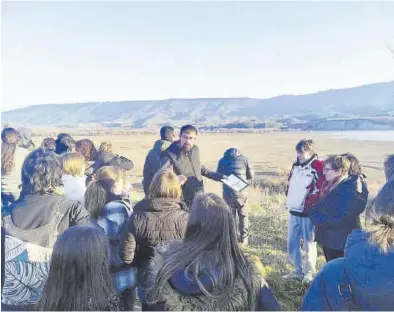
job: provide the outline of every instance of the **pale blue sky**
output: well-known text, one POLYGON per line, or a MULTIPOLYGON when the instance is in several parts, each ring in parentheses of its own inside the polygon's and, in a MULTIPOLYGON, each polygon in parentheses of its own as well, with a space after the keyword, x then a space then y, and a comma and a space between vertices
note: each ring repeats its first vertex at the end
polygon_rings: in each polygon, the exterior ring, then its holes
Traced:
POLYGON ((394 79, 394 60, 386 45, 394 45, 394 2, 378 3, 341 3, 195 2, 28 2, 20 3, 3 1, 1 16, 1 66, 1 97, 2 111, 34 104, 178 98, 211 97, 252 97, 265 98, 283 94, 305 94, 327 89, 348 87, 394 79))

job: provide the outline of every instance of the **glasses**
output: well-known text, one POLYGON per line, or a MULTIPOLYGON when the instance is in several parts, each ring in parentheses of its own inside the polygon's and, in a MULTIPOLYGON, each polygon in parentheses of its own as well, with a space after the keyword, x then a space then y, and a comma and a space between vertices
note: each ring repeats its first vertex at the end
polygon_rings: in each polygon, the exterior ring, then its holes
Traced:
POLYGON ((336 170, 332 168, 324 168, 323 170, 324 172, 336 170))

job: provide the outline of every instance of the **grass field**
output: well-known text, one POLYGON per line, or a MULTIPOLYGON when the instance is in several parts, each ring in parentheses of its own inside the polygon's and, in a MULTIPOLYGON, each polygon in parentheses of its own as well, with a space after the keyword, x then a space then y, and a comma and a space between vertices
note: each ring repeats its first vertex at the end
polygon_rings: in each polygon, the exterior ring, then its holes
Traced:
MULTIPOLYGON (((284 282, 280 277, 290 271, 291 267, 287 259, 286 250, 287 226, 287 212, 284 208, 286 177, 295 156, 294 147, 298 140, 304 138, 311 138, 315 140, 319 154, 322 158, 330 154, 349 152, 353 153, 360 159, 365 173, 368 177, 368 182, 371 198, 375 195, 376 191, 384 181, 383 166, 384 157, 388 154, 394 152, 394 142, 353 141, 340 139, 335 139, 316 133, 309 132, 283 133, 242 134, 215 134, 199 135, 197 143, 200 148, 203 163, 210 168, 215 169, 218 161, 226 149, 235 145, 240 148, 250 160, 256 172, 256 178, 253 185, 249 191, 251 234, 249 252, 260 257, 265 265, 266 277, 275 294, 280 302, 282 310, 298 310, 306 289, 300 282, 284 282)), ((142 198, 141 183, 144 160, 148 150, 152 147, 156 137, 152 135, 129 135, 93 136, 88 137, 97 144, 105 140, 109 140, 113 142, 114 151, 132 159, 136 166, 129 174, 135 190, 133 197, 137 200, 142 198)), ((221 194, 221 187, 219 183, 211 181, 206 181, 206 191, 221 194)), ((319 250, 318 267, 320 268, 324 262, 321 252, 319 250)), ((35 142, 39 144, 43 137, 35 137, 35 142)))

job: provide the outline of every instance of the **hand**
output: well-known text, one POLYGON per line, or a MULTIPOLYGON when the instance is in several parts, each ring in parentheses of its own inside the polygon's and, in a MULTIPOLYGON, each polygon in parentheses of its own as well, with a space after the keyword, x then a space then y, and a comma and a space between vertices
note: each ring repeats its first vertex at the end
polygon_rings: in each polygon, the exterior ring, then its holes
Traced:
POLYGON ((220 180, 222 181, 228 178, 227 177, 226 175, 222 175, 221 179, 220 180))
POLYGON ((184 185, 187 180, 187 177, 183 175, 179 175, 177 176, 179 181, 181 185, 184 185))

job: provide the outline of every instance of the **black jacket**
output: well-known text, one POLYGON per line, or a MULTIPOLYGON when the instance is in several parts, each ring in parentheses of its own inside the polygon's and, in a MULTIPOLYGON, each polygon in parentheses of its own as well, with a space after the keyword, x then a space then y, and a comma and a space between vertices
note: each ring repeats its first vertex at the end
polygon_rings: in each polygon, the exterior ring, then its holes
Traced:
POLYGON ((151 149, 146 157, 144 165, 143 174, 143 188, 146 196, 148 195, 149 187, 156 172, 159 171, 161 165, 160 162, 160 156, 163 151, 168 148, 171 142, 163 140, 159 140, 155 142, 153 149, 151 149))
MULTIPOLYGON (((254 178, 254 172, 247 158, 241 154, 241 151, 235 148, 229 148, 225 153, 223 158, 219 161, 218 165, 217 172, 228 176, 232 174, 244 180, 250 180, 254 178)), ((241 192, 238 192, 223 184, 223 198, 237 198, 241 196, 246 196, 247 192, 246 189, 241 192)))
POLYGON ((94 173, 100 168, 104 166, 115 166, 120 168, 124 170, 130 170, 134 168, 134 165, 132 161, 127 158, 123 156, 119 156, 119 155, 108 152, 103 152, 105 153, 100 153, 97 158, 93 165, 93 172, 91 173, 94 173))
MULTIPOLYGON (((50 195, 23 195, 7 209, 11 215, 13 223, 22 230, 31 230, 48 224, 53 218, 57 208, 60 214, 65 214, 58 227, 58 231, 59 235, 68 228, 75 225, 89 223, 90 219, 90 215, 83 205, 76 201, 68 200, 62 196, 54 194, 50 195)), ((43 247, 46 247, 43 243, 43 247)))
POLYGON ((149 265, 150 261, 154 256, 155 252, 155 247, 161 247, 166 246, 170 241, 183 239, 188 220, 188 215, 185 204, 183 202, 167 198, 159 198, 155 199, 144 199, 135 205, 134 211, 125 227, 125 233, 123 247, 121 251, 122 260, 127 264, 132 264, 142 270, 149 265))
POLYGON ((183 175, 187 177, 187 182, 182 186, 183 194, 183 198, 189 207, 196 193, 203 190, 203 176, 216 181, 220 181, 223 177, 223 175, 219 173, 211 171, 201 164, 199 149, 195 144, 188 153, 183 152, 178 141, 171 144, 169 148, 162 153, 161 158, 161 169, 172 169, 176 175, 183 175))
POLYGON ((368 191, 366 181, 360 177, 352 176, 344 180, 313 207, 310 214, 310 219, 315 228, 315 240, 324 247, 339 250, 344 250, 348 236, 353 230, 361 227, 359 215, 365 210, 368 196, 368 191))

